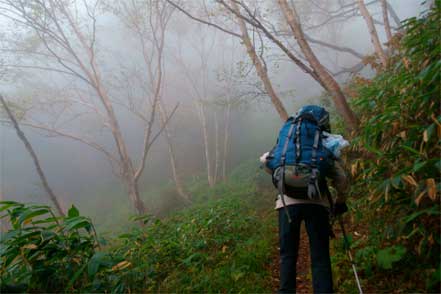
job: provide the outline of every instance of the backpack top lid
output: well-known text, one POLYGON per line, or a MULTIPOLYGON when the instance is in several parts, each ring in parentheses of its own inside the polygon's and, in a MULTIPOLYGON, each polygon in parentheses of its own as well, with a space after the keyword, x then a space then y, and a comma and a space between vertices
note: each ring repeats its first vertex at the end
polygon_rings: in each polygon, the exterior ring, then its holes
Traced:
POLYGON ((320 106, 314 105, 307 105, 300 108, 297 114, 296 119, 299 118, 307 118, 315 120, 322 131, 331 132, 330 126, 329 113, 326 109, 320 106))

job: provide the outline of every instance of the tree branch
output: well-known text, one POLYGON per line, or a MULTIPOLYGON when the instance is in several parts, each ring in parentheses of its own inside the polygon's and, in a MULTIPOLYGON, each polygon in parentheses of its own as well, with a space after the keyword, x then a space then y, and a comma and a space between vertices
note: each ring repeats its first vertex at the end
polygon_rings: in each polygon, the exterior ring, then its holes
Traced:
POLYGON ((196 21, 213 27, 219 30, 236 37, 241 38, 241 35, 224 28, 218 25, 207 21, 196 17, 194 16, 184 9, 177 4, 170 0, 166 0, 168 3, 190 18, 196 21))
MULTIPOLYGON (((28 122, 21 122, 22 127, 23 126, 45 131, 50 134, 71 139, 82 143, 106 155, 113 163, 117 163, 119 166, 119 162, 118 160, 112 153, 108 151, 102 146, 94 142, 88 140, 79 136, 62 131, 54 129, 49 127, 28 122)), ((9 123, 8 121, 4 120, 0 120, 0 122, 5 123, 9 123)))
POLYGON ((316 73, 309 67, 305 64, 298 58, 278 39, 271 33, 268 30, 253 14, 246 5, 241 2, 236 1, 232 0, 237 4, 239 4, 247 13, 250 18, 246 17, 228 5, 225 1, 221 0, 215 0, 227 9, 237 17, 243 20, 253 26, 261 30, 265 35, 265 36, 278 46, 290 59, 306 73, 310 74, 317 82, 321 84, 321 82, 316 73))
POLYGON ((310 42, 311 43, 317 44, 337 51, 344 52, 348 53, 360 59, 364 59, 364 55, 351 48, 343 46, 340 46, 336 45, 313 38, 306 34, 305 35, 306 40, 310 42))
POLYGON ((135 180, 138 180, 142 173, 145 167, 145 162, 148 152, 153 144, 161 134, 164 130, 175 113, 178 108, 179 104, 178 102, 172 111, 162 125, 158 132, 154 135, 150 141, 145 144, 145 149, 144 149, 142 161, 138 170, 136 171, 135 176, 135 180))

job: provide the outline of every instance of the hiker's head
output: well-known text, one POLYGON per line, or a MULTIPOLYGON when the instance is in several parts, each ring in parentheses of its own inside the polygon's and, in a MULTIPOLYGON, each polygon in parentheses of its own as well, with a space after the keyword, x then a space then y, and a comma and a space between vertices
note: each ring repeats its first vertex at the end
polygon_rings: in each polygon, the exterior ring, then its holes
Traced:
POLYGON ((314 105, 305 105, 299 109, 298 114, 297 112, 297 117, 304 117, 308 116, 313 118, 317 123, 320 128, 324 131, 329 132, 331 132, 329 113, 326 109, 320 106, 314 105))

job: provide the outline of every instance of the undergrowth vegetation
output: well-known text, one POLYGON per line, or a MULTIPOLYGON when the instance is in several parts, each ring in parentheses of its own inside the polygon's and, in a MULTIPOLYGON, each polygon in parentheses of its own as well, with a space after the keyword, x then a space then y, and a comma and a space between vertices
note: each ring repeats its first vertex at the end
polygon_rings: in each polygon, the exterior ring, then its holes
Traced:
MULTIPOLYGON (((422 18, 411 18, 404 22, 403 27, 405 34, 395 47, 388 70, 380 73, 371 80, 357 77, 350 86, 354 106, 360 120, 359 134, 353 142, 353 148, 348 165, 353 177, 353 198, 357 199, 352 206, 356 225, 361 232, 352 246, 357 252, 356 258, 366 283, 371 290, 389 292, 399 289, 404 292, 440 292, 440 172, 441 168, 440 153, 441 122, 440 103, 441 38, 439 17, 441 10, 440 1, 436 1, 435 7, 422 18)), ((356 289, 348 265, 347 272, 341 282, 346 289, 356 289)))
POLYGON ((218 185, 207 194, 208 188, 204 185, 190 184, 197 199, 192 207, 180 211, 162 219, 146 216, 133 220, 144 224, 133 228, 115 238, 106 241, 98 239, 90 219, 80 216, 75 206, 70 209, 67 217, 55 217, 49 207, 38 205, 25 205, 14 202, 1 202, 0 209, 3 217, 9 219, 14 227, 1 237, 0 254, 1 291, 56 292, 208 292, 218 291, 227 292, 267 292, 271 290, 268 265, 271 260, 273 238, 267 237, 273 235, 274 222, 268 204, 272 199, 256 189, 256 176, 258 171, 254 163, 247 163, 233 171, 229 182, 218 185))

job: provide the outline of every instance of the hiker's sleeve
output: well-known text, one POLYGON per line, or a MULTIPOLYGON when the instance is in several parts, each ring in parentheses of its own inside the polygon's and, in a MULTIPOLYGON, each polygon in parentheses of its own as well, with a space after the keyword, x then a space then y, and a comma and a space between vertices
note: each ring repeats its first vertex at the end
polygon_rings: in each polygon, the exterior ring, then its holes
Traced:
POLYGON ((272 174, 272 170, 267 166, 268 158, 268 157, 270 153, 271 152, 267 152, 263 154, 260 158, 261 159, 259 159, 262 164, 261 163, 261 168, 266 172, 270 174, 272 174))
POLYGON ((349 184, 347 176, 342 164, 338 159, 334 163, 334 167, 331 172, 330 174, 331 182, 332 186, 336 189, 337 193, 337 195, 336 202, 341 203, 346 201, 347 193, 348 195, 349 184))
POLYGON ((269 162, 274 158, 274 151, 277 146, 279 142, 279 138, 278 137, 275 146, 269 151, 264 163, 263 163, 262 167, 266 173, 273 175, 273 169, 268 166, 269 162))

